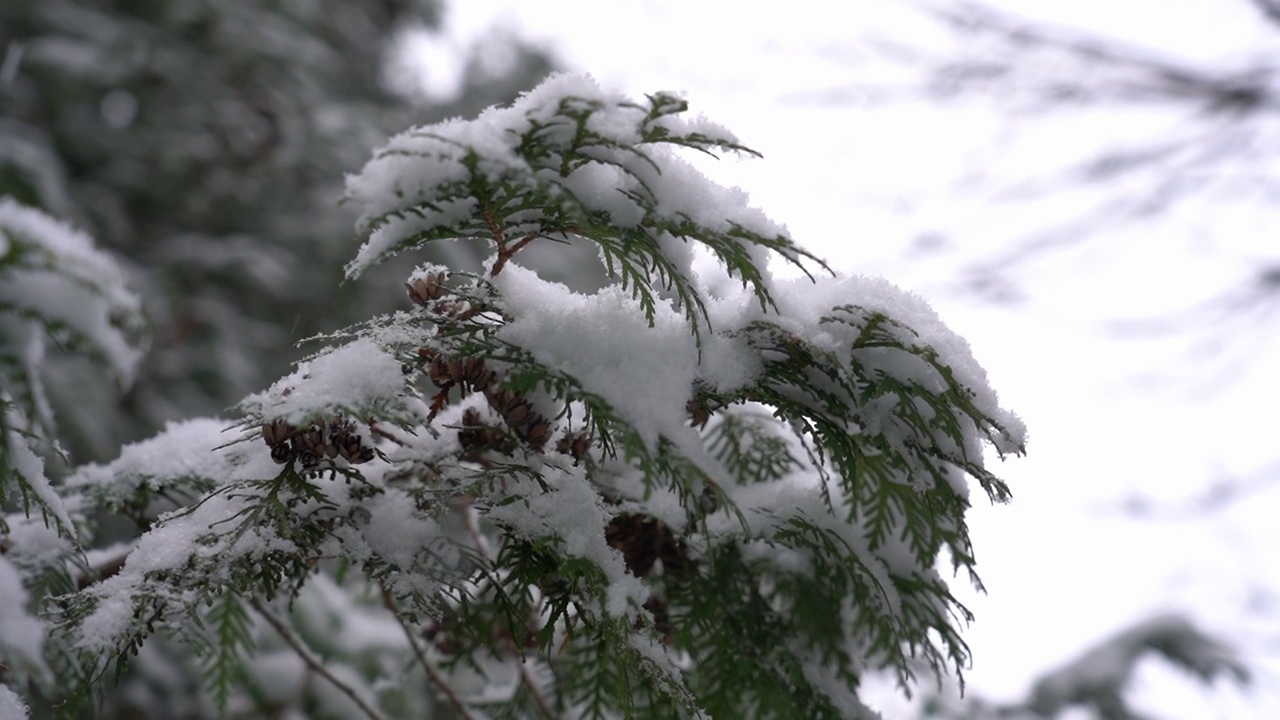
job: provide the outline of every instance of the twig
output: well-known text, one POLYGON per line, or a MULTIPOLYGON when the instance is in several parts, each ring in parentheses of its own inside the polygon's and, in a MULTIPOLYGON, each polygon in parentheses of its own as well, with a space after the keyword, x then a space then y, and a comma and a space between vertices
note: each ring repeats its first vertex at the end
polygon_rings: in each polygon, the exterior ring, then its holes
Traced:
POLYGON ((492 213, 488 208, 482 208, 482 216, 495 242, 500 249, 505 247, 506 239, 501 227, 492 213))
POLYGON ((492 213, 486 208, 482 210, 482 215, 498 250, 497 258, 489 274, 491 278, 496 276, 503 268, 509 259, 535 239, 539 234, 531 233, 521 238, 513 244, 508 245, 507 239, 501 227, 492 213))
POLYGON ((522 682, 532 697, 542 716, 550 720, 555 720, 556 716, 539 689, 535 684, 522 657, 523 656, 511 638, 506 638, 507 643, 515 658, 522 682))
POLYGON ((114 552, 105 551, 98 553, 94 553, 102 556, 97 564, 86 563, 79 573, 74 574, 75 579, 78 590, 83 590, 95 584, 113 576, 122 570, 129 556, 136 546, 136 542, 130 542, 116 547, 114 552))
POLYGON ((412 650, 419 663, 423 668, 430 682, 440 691, 463 720, 475 720, 475 718, 452 689, 432 666, 419 644, 413 632, 400 614, 394 598, 385 584, 380 584, 384 604, 401 627, 412 650))
POLYGON ((500 244, 498 250, 498 256, 490 273, 490 277, 495 277, 501 270, 505 266, 506 262, 520 250, 534 240, 538 236, 535 234, 529 234, 509 246, 504 243, 500 244))
POLYGON ((382 428, 377 422, 376 418, 370 417, 367 424, 371 433, 389 440, 403 447, 407 447, 407 443, 402 439, 382 428))
POLYGON ((372 707, 349 685, 335 676, 290 629, 287 624, 268 609, 255 597, 250 601, 255 610, 273 627, 282 638, 300 657, 311 670, 322 677, 353 701, 370 720, 386 720, 376 709, 372 707))

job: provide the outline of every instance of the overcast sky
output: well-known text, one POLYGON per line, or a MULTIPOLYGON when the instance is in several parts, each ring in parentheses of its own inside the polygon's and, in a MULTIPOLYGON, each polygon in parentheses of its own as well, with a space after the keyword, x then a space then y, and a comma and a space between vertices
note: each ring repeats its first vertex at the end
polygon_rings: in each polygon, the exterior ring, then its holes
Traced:
MULTIPOLYGON (((997 203, 962 181, 969 176, 1025 177, 1117 142, 1149 136, 1177 119, 1155 112, 1010 119, 991 104, 974 101, 947 106, 907 102, 871 106, 843 101, 837 91, 856 81, 905 82, 909 75, 874 61, 873 39, 886 36, 944 50, 955 39, 888 0, 797 0, 757 4, 654 0, 626 3, 572 1, 456 0, 449 5, 448 37, 422 46, 428 88, 447 95, 456 85, 454 54, 505 29, 548 45, 565 65, 628 92, 683 90, 694 109, 729 127, 766 159, 720 162, 706 171, 720 181, 741 186, 794 236, 845 272, 876 273, 924 295, 973 346, 1008 406, 1022 414, 1031 428, 1030 456, 999 468, 1013 482, 1014 504, 972 513, 972 534, 989 596, 969 600, 979 619, 966 635, 976 656, 969 687, 988 698, 1015 698, 1042 672, 1130 622, 1164 611, 1181 612, 1236 643, 1261 673, 1257 689, 1245 695, 1225 686, 1204 692, 1155 664, 1144 666, 1137 685, 1141 705, 1169 718, 1280 717, 1280 570, 1276 491, 1207 517, 1142 523, 1114 509, 1125 497, 1142 496, 1174 503, 1202 492, 1215 480, 1254 472, 1280 457, 1274 408, 1280 403, 1278 328, 1243 325, 1221 340, 1272 336, 1242 352, 1197 355, 1194 341, 1206 333, 1134 338, 1115 333, 1113 321, 1177 313, 1240 283, 1261 259, 1276 259, 1277 221, 1266 210, 1191 203, 1167 219, 1105 234, 1036 268, 1019 303, 997 304, 977 300, 954 283, 959 267, 1097 202, 1096 194, 1065 195, 1035 204, 997 203)), ((1280 30, 1261 22, 1248 0, 1116 0, 1067 3, 1004 0, 1020 14, 1141 44, 1156 53, 1197 62, 1231 64, 1279 50, 1280 30)))

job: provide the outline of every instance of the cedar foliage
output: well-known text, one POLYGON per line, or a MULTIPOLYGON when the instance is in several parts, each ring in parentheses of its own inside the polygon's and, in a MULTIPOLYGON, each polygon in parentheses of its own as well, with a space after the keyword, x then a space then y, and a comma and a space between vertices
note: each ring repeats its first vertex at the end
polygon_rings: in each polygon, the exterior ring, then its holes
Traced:
POLYGON ((349 281, 396 254, 462 239, 485 242, 491 251, 482 273, 426 263, 407 279, 410 306, 312 340, 320 349, 272 387, 244 399, 234 420, 190 419, 123 450, 117 461, 77 468, 46 502, 63 525, 10 514, 12 558, 47 626, 47 672, 28 672, 70 714, 89 706, 132 663, 155 669, 157 648, 189 647, 204 676, 190 716, 424 717, 872 717, 857 695, 863 674, 887 669, 909 692, 920 668, 960 671, 969 658, 959 627, 970 618, 935 567, 942 555, 978 583, 965 520, 968 478, 999 503, 1010 491, 984 464, 984 442, 1002 454, 1022 451, 1023 426, 999 406, 967 349, 918 300, 878 280, 838 279, 737 192, 718 187, 692 169, 679 152, 754 154, 730 133, 688 113, 684 99, 662 92, 637 102, 601 90, 587 79, 560 76, 504 108, 407 132, 391 140, 347 186, 365 243, 347 267, 349 281), (595 295, 577 295, 520 266, 520 253, 534 243, 593 245, 611 282, 595 295), (141 536, 125 544, 92 551, 102 511, 133 519, 141 536), (740 295, 711 293, 694 248, 744 288, 740 295), (810 279, 784 284, 769 273, 771 255, 803 269, 810 279), (814 313, 799 301, 811 296, 842 299, 814 313))

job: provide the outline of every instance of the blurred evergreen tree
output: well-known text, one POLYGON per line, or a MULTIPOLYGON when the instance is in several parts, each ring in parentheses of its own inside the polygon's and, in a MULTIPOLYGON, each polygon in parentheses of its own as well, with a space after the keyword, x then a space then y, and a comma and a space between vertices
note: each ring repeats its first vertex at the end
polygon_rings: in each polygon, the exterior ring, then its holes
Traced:
MULTIPOLYGON (((439 29, 443 12, 439 0, 45 0, 0 3, 0 194, 74 222, 125 263, 143 297, 153 337, 134 383, 123 398, 80 361, 59 359, 46 368, 61 435, 76 461, 113 456, 120 443, 152 433, 166 420, 218 412, 283 373, 297 356, 295 341, 404 302, 393 282, 337 287, 343 262, 351 253, 353 210, 339 205, 343 172, 356 171, 392 130, 474 110, 478 106, 508 100, 546 75, 552 64, 547 53, 508 37, 501 39, 510 61, 497 66, 472 59, 459 100, 432 105, 393 90, 386 77, 388 54, 411 28, 439 29)), ((389 267, 388 275, 404 276, 403 267, 389 267)))

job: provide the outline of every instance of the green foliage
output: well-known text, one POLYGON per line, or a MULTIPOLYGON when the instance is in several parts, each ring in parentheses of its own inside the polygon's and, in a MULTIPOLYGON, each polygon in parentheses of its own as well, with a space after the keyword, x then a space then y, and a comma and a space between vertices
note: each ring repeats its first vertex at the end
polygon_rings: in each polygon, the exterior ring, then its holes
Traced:
POLYGON ((47 345, 51 342, 89 360, 118 382, 127 382, 133 373, 142 321, 137 298, 125 288, 122 274, 109 257, 94 248, 89 238, 40 211, 0 195, 0 506, 6 505, 15 490, 26 515, 37 507, 43 520, 65 534, 74 533, 62 503, 49 484, 42 455, 56 450, 56 427, 43 373, 47 345))
MULTIPOLYGON (((226 593, 211 602, 203 623, 198 625, 202 630, 207 629, 210 636, 208 644, 202 650, 204 665, 204 683, 210 690, 216 705, 220 711, 225 712, 235 684, 244 683, 242 657, 252 650, 251 620, 245 600, 234 593, 226 593)), ((192 618, 199 624, 198 615, 192 618)))
POLYGON ((84 695, 160 641, 192 646, 210 702, 184 713, 264 714, 286 707, 318 717, 422 716, 443 708, 457 717, 871 717, 857 693, 863 674, 887 669, 910 692, 918 669, 959 671, 969 657, 956 623, 970 618, 934 567, 943 552, 972 575, 975 566, 964 519, 969 476, 1000 502, 1009 489, 985 468, 981 443, 1020 452, 1023 428, 1001 408, 966 348, 921 302, 882 282, 822 278, 783 284, 767 272, 771 252, 797 265, 812 259, 739 193, 714 186, 686 163, 680 152, 751 152, 723 128, 685 116, 685 102, 661 93, 638 105, 575 77, 557 77, 506 108, 398 135, 347 186, 367 241, 347 270, 353 277, 396 253, 460 239, 486 242, 491 254, 479 273, 428 263, 408 277, 413 310, 382 315, 318 339, 326 344, 275 385, 242 401, 238 420, 190 420, 125 449, 113 463, 78 468, 64 487, 76 523, 87 526, 96 510, 119 511, 147 529, 111 570, 85 578, 84 589, 58 597, 54 640, 66 678, 79 678, 84 695), (519 254, 532 244, 594 246, 611 283, 595 294, 577 294, 521 266, 519 254), (314 684, 272 688, 254 674, 283 657, 314 684), (709 294, 698 254, 743 286, 737 297, 709 294))
MULTIPOLYGON (((608 274, 638 298, 648 321, 653 322, 659 289, 673 293, 694 328, 707 316, 699 290, 666 245, 671 240, 694 242, 711 251, 729 273, 751 287, 762 307, 771 303, 759 261, 771 250, 803 269, 802 259, 818 260, 782 235, 758 232, 732 217, 719 224, 701 223, 682 210, 668 211, 656 187, 670 164, 665 155, 652 155, 663 146, 686 147, 710 154, 719 151, 754 153, 728 135, 701 131, 673 132, 668 121, 689 108, 684 100, 662 93, 648 97, 648 106, 575 97, 561 98, 556 106, 529 115, 498 152, 468 145, 438 132, 415 129, 375 155, 375 162, 395 157, 455 164, 463 171, 461 177, 436 184, 420 196, 408 196, 385 211, 363 216, 361 225, 371 236, 393 227, 397 240, 386 248, 370 247, 346 268, 352 277, 392 254, 444 239, 474 238, 491 240, 503 248, 511 237, 511 253, 535 239, 579 237, 597 245, 608 274), (640 216, 622 224, 594 198, 581 197, 564 180, 585 169, 600 171, 603 166, 623 175, 616 189, 629 200, 640 216), (630 109, 639 112, 632 135, 622 139, 590 124, 597 113, 630 109), (460 216, 444 209, 462 207, 472 210, 460 216), (415 226, 411 232, 398 232, 399 226, 415 226), (434 141, 414 147, 414 140, 434 141)), ((499 254, 497 270, 506 258, 499 254)))

